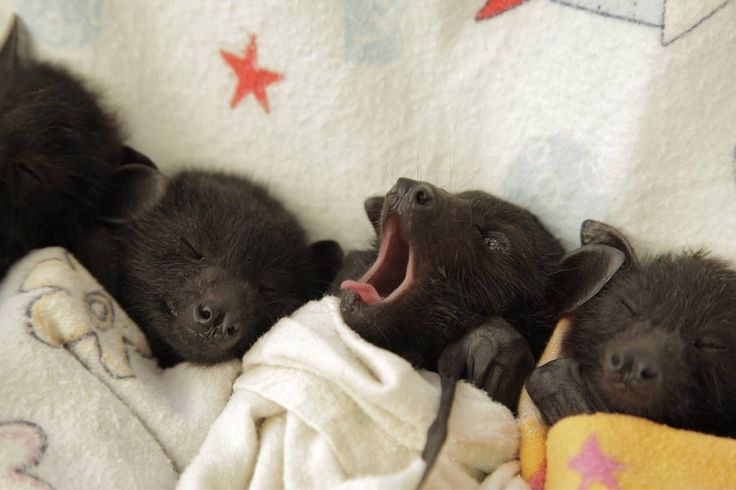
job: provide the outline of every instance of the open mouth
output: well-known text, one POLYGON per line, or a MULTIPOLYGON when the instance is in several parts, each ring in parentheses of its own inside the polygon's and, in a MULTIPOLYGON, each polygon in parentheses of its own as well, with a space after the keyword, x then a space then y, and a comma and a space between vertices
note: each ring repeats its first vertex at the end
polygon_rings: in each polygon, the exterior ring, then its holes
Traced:
POLYGON ((350 280, 343 281, 340 286, 341 290, 353 291, 365 305, 374 305, 394 300, 409 289, 414 279, 414 254, 400 226, 399 217, 393 214, 388 220, 385 227, 376 262, 358 281, 350 280))

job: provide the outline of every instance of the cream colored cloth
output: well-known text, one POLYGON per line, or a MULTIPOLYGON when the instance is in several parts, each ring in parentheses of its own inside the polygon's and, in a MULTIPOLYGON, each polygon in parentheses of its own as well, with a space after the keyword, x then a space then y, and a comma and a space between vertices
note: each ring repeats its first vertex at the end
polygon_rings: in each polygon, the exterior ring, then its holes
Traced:
POLYGON ((186 466, 199 448, 211 424, 228 400, 239 366, 237 361, 207 368, 184 364, 162 371, 152 358, 145 337, 116 303, 72 256, 59 247, 34 251, 11 270, 0 289, 0 487, 107 488, 170 488, 175 485, 180 470, 186 466))
MULTIPOLYGON (((347 327, 340 317, 337 297, 327 297, 319 302, 312 302, 278 323, 244 356, 242 374, 235 383, 233 397, 214 425, 199 453, 182 477, 178 488, 404 488, 416 486, 424 467, 420 455, 439 400, 439 380, 437 374, 415 370, 402 358, 369 344, 347 327)), ((429 488, 477 488, 488 474, 500 468, 488 481, 493 487, 525 485, 517 474, 518 429, 510 411, 467 383, 460 383, 449 424, 448 440, 428 483, 429 488)))

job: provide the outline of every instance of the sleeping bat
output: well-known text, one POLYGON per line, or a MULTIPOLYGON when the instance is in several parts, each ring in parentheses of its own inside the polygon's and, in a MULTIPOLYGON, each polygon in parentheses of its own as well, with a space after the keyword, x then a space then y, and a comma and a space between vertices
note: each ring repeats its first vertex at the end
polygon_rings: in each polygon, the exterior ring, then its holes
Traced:
POLYGON ((333 276, 342 254, 336 243, 325 241, 306 246, 304 232, 293 217, 261 188, 244 179, 215 174, 185 173, 170 181, 161 175, 147 157, 122 144, 118 126, 83 83, 63 68, 21 57, 21 35, 16 22, 0 54, 0 275, 19 257, 36 247, 57 245, 69 248, 142 327, 162 367, 186 360, 208 364, 239 356, 272 323, 307 300, 319 296, 333 276))
POLYGON ((81 80, 60 67, 36 61, 23 55, 21 29, 15 19, 12 28, 0 51, 0 278, 14 261, 35 248, 54 245, 63 246, 77 253, 80 239, 90 227, 95 226, 101 204, 108 191, 108 177, 115 168, 126 163, 152 164, 146 157, 123 145, 116 121, 100 106, 95 95, 86 88, 81 80))
POLYGON ((143 165, 130 165, 115 171, 115 188, 106 210, 106 228, 97 235, 111 244, 85 258, 85 264, 113 265, 114 269, 96 273, 144 333, 160 365, 165 368, 183 361, 210 364, 240 357, 272 324, 309 300, 321 297, 342 262, 342 250, 335 241, 317 241, 308 246, 304 231, 292 214, 262 187, 243 177, 211 172, 186 171, 169 179, 152 167, 143 165))
POLYGON ((342 280, 341 314, 348 325, 369 342, 403 356, 415 366, 438 371, 441 380, 442 392, 437 418, 430 428, 423 456, 427 464, 427 475, 446 437, 447 423, 457 381, 464 377, 508 407, 514 408, 524 381, 534 367, 534 360, 541 352, 551 332, 554 313, 545 294, 549 279, 560 266, 564 249, 531 212, 484 192, 472 191, 451 194, 428 183, 401 178, 385 196, 369 198, 364 207, 378 235, 377 251, 354 252, 348 255, 352 270, 341 275, 357 277, 365 263, 369 266, 358 280, 342 280))
MULTIPOLYGON (((601 271, 606 261, 620 262, 615 273, 599 293, 586 302, 579 304, 572 314, 570 330, 562 345, 562 357, 536 369, 527 382, 527 390, 547 422, 553 424, 563 417, 592 412, 614 412, 642 417, 674 427, 736 438, 736 384, 733 378, 736 368, 736 270, 702 252, 657 255, 640 260, 626 238, 618 231, 604 223, 588 220, 582 224, 580 252, 592 247, 609 247, 609 255, 589 256, 580 262, 581 268, 601 271)), ((558 294, 565 296, 566 288, 575 287, 572 282, 560 281, 558 294)))

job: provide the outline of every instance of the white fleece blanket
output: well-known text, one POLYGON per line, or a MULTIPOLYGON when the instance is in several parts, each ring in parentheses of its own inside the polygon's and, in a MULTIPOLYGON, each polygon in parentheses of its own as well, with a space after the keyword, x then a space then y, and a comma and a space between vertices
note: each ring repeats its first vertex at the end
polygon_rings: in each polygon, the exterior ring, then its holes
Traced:
POLYGON ((145 338, 123 311, 74 258, 61 248, 49 248, 32 253, 13 268, 0 289, 0 488, 173 488, 181 471, 197 452, 211 424, 227 402, 240 364, 236 361, 209 368, 197 367, 184 363, 162 372, 151 357, 145 338))
POLYGON ((367 244, 372 227, 362 213, 362 199, 372 194, 384 194, 399 176, 419 177, 451 190, 482 188, 531 206, 570 247, 577 246, 580 222, 587 217, 611 222, 632 238, 638 249, 654 252, 679 246, 706 247, 736 260, 736 128, 736 0, 216 0, 0 0, 0 15, 15 9, 29 28, 40 56, 61 61, 88 78, 125 122, 133 145, 150 156, 167 172, 186 166, 230 169, 261 179, 300 216, 314 238, 336 238, 349 249, 367 244))
MULTIPOLYGON (((420 455, 439 400, 439 380, 436 374, 415 370, 402 358, 367 343, 345 325, 340 316, 337 297, 328 297, 307 304, 291 316, 279 321, 243 358, 243 373, 235 382, 233 396, 212 428, 201 449, 180 480, 178 488, 410 488, 416 486, 424 466, 420 455)), ((428 484, 429 488, 477 488, 489 474, 500 468, 485 484, 495 488, 523 486, 523 481, 514 476, 518 466, 514 459, 518 446, 518 430, 511 412, 470 385, 463 383, 459 386, 449 425, 449 438, 428 484)))

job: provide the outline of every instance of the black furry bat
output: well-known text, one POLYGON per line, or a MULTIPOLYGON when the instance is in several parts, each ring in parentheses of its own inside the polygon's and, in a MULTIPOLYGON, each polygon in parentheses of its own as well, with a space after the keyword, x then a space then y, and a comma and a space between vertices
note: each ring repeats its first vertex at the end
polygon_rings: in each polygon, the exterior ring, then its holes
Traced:
MULTIPOLYGON (((442 393, 437 418, 430 428, 423 456, 427 464, 426 477, 446 437, 448 419, 457 380, 465 378, 485 390, 491 397, 513 409, 524 381, 534 367, 535 357, 540 354, 550 334, 554 315, 545 294, 549 278, 559 267, 563 252, 559 243, 531 212, 483 192, 473 191, 451 194, 426 183, 401 178, 384 198, 371 198, 365 202, 366 211, 379 236, 377 258, 359 280, 342 281, 341 312, 346 323, 368 341, 401 355, 418 367, 435 370, 441 375, 442 393)), ((353 278, 361 265, 377 255, 366 251, 353 254, 353 278)))
POLYGON ((335 241, 322 241, 307 245, 305 233, 293 215, 263 188, 241 177, 205 172, 184 172, 169 180, 154 168, 139 165, 126 167, 116 172, 116 190, 107 207, 109 225, 97 235, 116 244, 94 250, 85 262, 103 267, 110 263, 106 250, 117 250, 113 270, 96 271, 129 314, 143 330, 160 365, 165 368, 182 361, 209 364, 239 357, 275 322, 307 301, 322 296, 340 266, 343 252, 335 241))
MULTIPOLYGON (((703 252, 659 255, 640 261, 624 236, 608 225, 589 220, 582 224, 582 249, 601 245, 617 249, 626 257, 625 263, 599 293, 574 311, 570 331, 562 346, 562 357, 536 369, 526 384, 527 390, 548 423, 553 424, 563 417, 596 411, 621 413, 643 417, 675 427, 736 438, 736 322, 736 272, 721 261, 709 257, 703 252)), ((560 284, 560 294, 564 296, 566 287, 575 287, 572 283, 560 284)))
POLYGON ((0 278, 14 261, 35 248, 54 245, 64 246, 77 254, 80 240, 91 227, 95 226, 102 200, 108 194, 108 178, 115 168, 128 162, 151 163, 148 159, 123 145, 117 125, 113 118, 102 109, 94 96, 81 81, 62 68, 33 60, 23 55, 21 30, 16 20, 0 51, 0 278))

